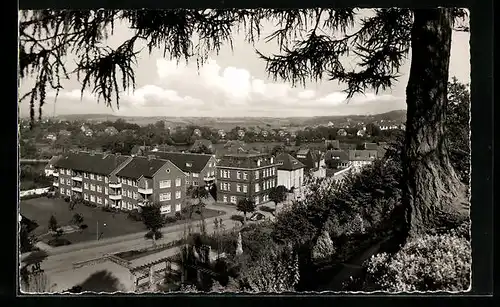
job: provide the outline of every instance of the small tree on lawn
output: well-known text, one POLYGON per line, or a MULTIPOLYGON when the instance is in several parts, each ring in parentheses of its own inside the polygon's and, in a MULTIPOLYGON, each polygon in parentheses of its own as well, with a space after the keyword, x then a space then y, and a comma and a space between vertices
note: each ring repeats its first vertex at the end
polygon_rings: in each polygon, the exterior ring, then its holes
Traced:
POLYGON ((204 187, 197 186, 197 187, 193 186, 189 186, 187 190, 187 194, 190 195, 191 199, 194 200, 199 200, 195 203, 192 203, 190 207, 189 216, 189 218, 191 218, 195 208, 197 208, 200 212, 200 214, 203 218, 203 209, 205 206, 205 202, 204 204, 203 200, 208 198, 210 195, 209 191, 204 187))
POLYGON ((143 222, 149 231, 145 236, 148 239, 153 239, 153 246, 156 246, 156 239, 160 239, 162 236, 160 229, 164 226, 165 222, 162 216, 159 204, 151 204, 142 208, 141 213, 142 218, 143 222))
POLYGON ((250 213, 255 211, 256 207, 255 202, 252 200, 247 198, 243 198, 239 200, 237 204, 237 210, 244 213, 244 223, 246 223, 246 214, 250 212, 250 213))
POLYGON ((81 229, 81 225, 83 224, 84 220, 83 216, 81 214, 77 213, 75 213, 72 218, 72 223, 77 226, 81 229))
POLYGON ((49 230, 53 232, 57 232, 58 228, 59 228, 57 220, 55 216, 53 215, 52 215, 49 220, 49 224, 48 226, 49 230))
POLYGON ((269 193, 269 199, 275 203, 275 209, 277 209, 278 202, 279 203, 280 203, 286 200, 287 192, 287 190, 285 186, 281 185, 276 187, 271 188, 271 189, 269 193))

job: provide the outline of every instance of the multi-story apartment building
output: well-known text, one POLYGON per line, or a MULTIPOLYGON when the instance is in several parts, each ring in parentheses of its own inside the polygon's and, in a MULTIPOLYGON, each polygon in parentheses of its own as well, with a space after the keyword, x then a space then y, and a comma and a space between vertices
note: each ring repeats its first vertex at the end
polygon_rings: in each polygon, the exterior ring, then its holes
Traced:
POLYGON ((157 152, 149 152, 148 155, 153 155, 158 158, 168 160, 174 164, 186 174, 186 186, 206 186, 210 187, 211 185, 215 184, 216 160, 213 155, 189 153, 169 152, 155 151, 157 152))
POLYGON ((240 198, 249 198, 254 200, 256 204, 263 203, 269 201, 268 193, 271 188, 277 186, 277 164, 272 155, 260 153, 239 153, 235 154, 228 154, 222 157, 217 166, 217 202, 236 204, 240 198))
POLYGON ((135 157, 120 170, 116 174, 116 181, 114 186, 120 189, 121 208, 131 210, 152 203, 160 204, 162 214, 173 214, 181 211, 186 197, 186 176, 182 170, 169 160, 158 159, 151 155, 147 157, 135 157))
POLYGON ((83 152, 77 153, 68 153, 62 156, 53 166, 56 170, 53 174, 55 180, 53 185, 57 188, 56 191, 62 196, 73 197, 77 197, 95 204, 102 206, 108 206, 111 200, 109 196, 110 191, 109 187, 110 179, 114 173, 130 162, 131 157, 125 156, 99 153, 83 152))

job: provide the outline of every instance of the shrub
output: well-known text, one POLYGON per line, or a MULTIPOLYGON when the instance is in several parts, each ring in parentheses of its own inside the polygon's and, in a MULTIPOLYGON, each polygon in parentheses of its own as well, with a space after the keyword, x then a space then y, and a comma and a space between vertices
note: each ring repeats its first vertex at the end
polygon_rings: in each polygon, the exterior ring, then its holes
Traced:
POLYGON ((328 232, 326 230, 322 232, 312 250, 312 256, 314 260, 322 260, 330 258, 330 257, 334 254, 335 250, 333 243, 328 232))
POLYGON ((231 218, 231 220, 236 221, 238 221, 243 223, 244 219, 244 217, 240 215, 232 215, 231 218))
POLYGON ((165 223, 175 223, 177 220, 178 219, 174 216, 165 216, 164 219, 165 223))
POLYGON ((182 214, 180 212, 176 212, 175 214, 175 218, 178 220, 182 220, 183 218, 182 214))
POLYGON ((268 206, 262 206, 258 209, 264 212, 266 212, 274 214, 275 210, 275 209, 268 206))
POLYGON ((443 235, 429 235, 409 241, 401 250, 391 257, 388 253, 382 253, 374 256, 365 263, 369 278, 385 290, 392 291, 466 291, 470 285, 471 259, 471 244, 464 238, 449 234, 443 235))
POLYGON ((71 199, 69 196, 65 196, 67 197, 64 197, 64 201, 68 203, 69 203, 71 199))
POLYGON ((50 240, 49 239, 48 243, 50 246, 55 247, 70 245, 71 243, 70 241, 64 238, 55 238, 50 240))
POLYGON ((128 212, 128 218, 134 221, 142 221, 142 217, 138 210, 136 209, 134 209, 128 212))

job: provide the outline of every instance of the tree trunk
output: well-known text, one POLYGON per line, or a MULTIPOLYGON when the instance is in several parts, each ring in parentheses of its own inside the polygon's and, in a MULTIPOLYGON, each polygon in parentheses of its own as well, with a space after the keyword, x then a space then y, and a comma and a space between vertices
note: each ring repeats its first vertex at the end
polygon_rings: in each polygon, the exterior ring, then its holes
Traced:
POLYGON ((244 223, 245 225, 247 220, 246 217, 246 212, 244 212, 244 223))
POLYGON ((156 247, 156 231, 153 231, 153 247, 156 247))
POLYGON ((452 18, 450 9, 416 9, 414 13, 414 21, 412 31, 412 63, 406 92, 407 98, 407 116, 405 149, 403 155, 404 186, 403 201, 405 208, 405 234, 412 236, 436 230, 444 226, 457 223, 468 217, 468 201, 465 195, 465 188, 461 183, 449 160, 444 132, 444 128, 447 105, 447 88, 452 29, 452 18))

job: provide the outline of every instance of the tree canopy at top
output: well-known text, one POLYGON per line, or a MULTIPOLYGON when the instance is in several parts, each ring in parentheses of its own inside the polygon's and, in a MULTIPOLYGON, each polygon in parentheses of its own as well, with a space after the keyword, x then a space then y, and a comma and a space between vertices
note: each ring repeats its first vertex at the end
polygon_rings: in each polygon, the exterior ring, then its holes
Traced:
MULTIPOLYGON (((263 22, 268 21, 276 25, 277 30, 264 39, 277 41, 280 53, 273 55, 266 55, 256 51, 267 64, 267 70, 272 77, 304 85, 307 79, 315 81, 326 78, 346 84, 349 97, 368 88, 376 90, 389 88, 399 75, 399 69, 410 49, 412 9, 374 9, 372 16, 359 18, 359 25, 355 22, 361 13, 359 9, 315 9, 186 9, 164 10, 53 10, 25 11, 21 12, 19 57, 20 77, 35 77, 36 83, 30 91, 22 94, 21 100, 29 99, 31 119, 35 118, 35 101, 39 102, 39 117, 46 97, 47 86, 57 91, 62 90, 61 81, 75 75, 82 84, 81 93, 88 89, 111 107, 115 104, 119 107, 120 93, 135 86, 134 66, 137 62, 137 55, 146 46, 150 53, 155 49, 161 49, 165 57, 196 61, 199 66, 204 64, 211 52, 219 52, 223 43, 232 46, 232 37, 236 32, 243 31, 248 42, 252 44, 259 40, 263 29, 263 22), (113 34, 115 25, 119 21, 125 23, 134 34, 116 48, 112 48, 106 44, 107 38, 113 34), (342 65, 341 58, 354 54, 359 58, 358 68, 349 69, 342 65), (69 54, 76 55, 76 69, 69 71, 65 59, 69 54)), ((453 9, 454 17, 463 19, 467 16, 464 9, 453 9)))

